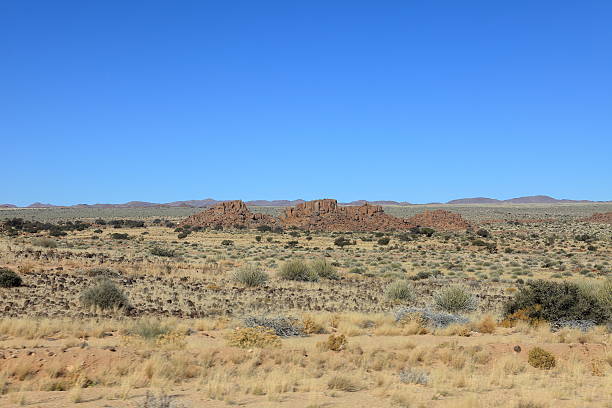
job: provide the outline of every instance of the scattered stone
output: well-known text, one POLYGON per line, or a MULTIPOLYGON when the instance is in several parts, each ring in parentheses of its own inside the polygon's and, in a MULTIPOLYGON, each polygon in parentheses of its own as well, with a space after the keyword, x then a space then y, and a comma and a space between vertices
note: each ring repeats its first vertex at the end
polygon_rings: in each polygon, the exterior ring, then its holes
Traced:
POLYGON ((583 221, 595 223, 603 223, 612 224, 612 212, 606 212, 604 213, 595 213, 591 216, 583 219, 583 221))

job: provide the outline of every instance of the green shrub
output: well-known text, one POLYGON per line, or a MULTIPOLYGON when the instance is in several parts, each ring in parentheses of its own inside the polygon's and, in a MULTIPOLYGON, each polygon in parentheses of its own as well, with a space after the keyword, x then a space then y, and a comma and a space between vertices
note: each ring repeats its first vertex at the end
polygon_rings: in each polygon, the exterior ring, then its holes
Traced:
POLYGON ((326 261, 326 260, 322 258, 311 262, 310 267, 313 273, 317 275, 322 278, 334 280, 338 280, 339 276, 334 266, 326 261))
POLYGON ((385 237, 378 239, 377 243, 380 245, 388 245, 390 241, 390 238, 388 237, 385 237))
POLYGON ((590 320, 598 324, 606 322, 610 317, 610 309, 605 304, 605 294, 600 298, 596 295, 572 282, 558 282, 541 280, 529 281, 516 292, 513 298, 504 304, 504 316, 510 316, 523 311, 531 321, 543 320, 551 322, 575 320, 590 320))
POLYGON ((0 287, 6 288, 17 287, 22 285, 22 278, 17 274, 13 271, 7 268, 0 268, 0 287))
POLYGON ((175 251, 170 249, 166 249, 158 247, 153 247, 150 251, 151 254, 156 256, 165 257, 174 257, 175 255, 175 251))
POLYGON ((111 236, 112 239, 120 240, 124 240, 129 239, 129 235, 126 233, 112 233, 111 236))
POLYGON ((412 302, 415 298, 415 294, 413 286, 408 282, 403 280, 399 280, 392 283, 387 286, 384 292, 385 297, 390 300, 398 302, 407 303, 412 302))
POLYGON ((317 281, 319 278, 315 271, 308 267, 303 261, 299 260, 294 260, 286 262, 282 265, 280 269, 278 274, 281 279, 299 281, 317 281))
POLYGON ((475 310, 477 306, 477 301, 473 294, 464 286, 457 285, 444 288, 435 293, 433 297, 436 307, 449 313, 457 313, 475 310))
POLYGON ((155 340, 161 336, 169 333, 172 329, 167 325, 162 323, 158 320, 152 319, 139 319, 134 322, 128 330, 129 334, 136 335, 148 341, 155 340))
POLYGON ((341 247, 341 248, 347 245, 351 245, 351 241, 346 238, 342 236, 340 237, 339 237, 334 240, 334 245, 341 247))
POLYGON ((235 243, 231 240, 226 239, 221 242, 221 245, 226 246, 233 246, 234 244, 235 243))
POLYGON ((96 285, 83 291, 80 299, 82 304, 86 307, 98 307, 103 310, 107 310, 115 308, 126 308, 130 306, 127 298, 121 289, 111 281, 107 279, 103 279, 98 281, 96 285))
POLYGON ((235 271, 233 275, 233 279, 237 282, 249 287, 253 287, 260 286, 266 283, 268 279, 268 275, 264 271, 260 270, 257 266, 253 265, 245 265, 235 271))
POLYGON ((607 315, 609 319, 612 318, 612 277, 610 277, 605 280, 601 282, 588 281, 579 283, 578 285, 581 291, 584 296, 589 297, 595 298, 600 305, 607 311, 607 315))
POLYGON ((556 366, 556 359, 554 355, 547 351, 539 347, 535 347, 529 351, 528 356, 528 361, 530 365, 536 368, 546 369, 550 369, 556 366))

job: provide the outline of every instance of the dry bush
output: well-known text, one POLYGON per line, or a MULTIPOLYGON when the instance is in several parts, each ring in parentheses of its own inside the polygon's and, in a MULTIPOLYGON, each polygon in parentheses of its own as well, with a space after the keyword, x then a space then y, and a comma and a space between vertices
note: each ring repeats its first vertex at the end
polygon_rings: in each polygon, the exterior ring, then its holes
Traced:
POLYGON ((231 332, 227 337, 228 343, 230 346, 242 348, 250 348, 254 347, 261 348, 272 348, 281 346, 281 338, 275 334, 274 330, 268 328, 258 327, 248 327, 246 328, 238 328, 231 332))
POLYGON ((312 316, 308 315, 307 315, 302 318, 303 332, 306 334, 323 334, 325 333, 325 329, 322 325, 315 321, 315 320, 312 316))
POLYGON ((429 376, 426 372, 412 368, 406 368, 400 371, 399 376, 401 382, 406 384, 410 384, 427 385, 429 381, 429 376))
POLYGON ((313 273, 324 279, 337 280, 340 278, 334 266, 327 262, 324 258, 320 258, 310 263, 310 266, 309 266, 313 273))
POLYGON ((344 334, 331 334, 326 341, 317 343, 317 349, 324 351, 340 351, 345 350, 348 344, 348 340, 344 334))
POLYGON ((336 375, 329 380, 327 384, 329 389, 338 390, 348 392, 355 392, 364 388, 355 381, 349 377, 336 375))
POLYGON ((243 266, 234 272, 233 276, 233 280, 244 285, 248 287, 255 287, 263 285, 267 282, 268 278, 267 273, 259 269, 257 266, 249 264, 243 266))
POLYGON ((491 334, 495 332, 496 326, 497 325, 495 319, 490 315, 485 315, 480 322, 477 323, 476 327, 475 327, 478 332, 483 333, 491 334))
POLYGON ((282 279, 286 280, 301 281, 307 281, 309 282, 318 281, 319 277, 316 272, 307 265, 307 264, 300 260, 294 260, 286 262, 282 265, 277 275, 282 279))
POLYGON ((31 241, 32 245, 44 248, 57 248, 57 245, 58 246, 56 241, 50 238, 36 238, 31 241))
POLYGON ((410 303, 414 301, 415 297, 415 293, 414 288, 411 283, 404 280, 400 280, 392 283, 387 286, 384 292, 385 297, 389 300, 396 302, 406 303, 410 303))
POLYGON ((539 347, 535 347, 529 351, 528 357, 528 361, 530 365, 536 368, 546 369, 550 369, 556 366, 556 360, 555 356, 551 353, 539 347))

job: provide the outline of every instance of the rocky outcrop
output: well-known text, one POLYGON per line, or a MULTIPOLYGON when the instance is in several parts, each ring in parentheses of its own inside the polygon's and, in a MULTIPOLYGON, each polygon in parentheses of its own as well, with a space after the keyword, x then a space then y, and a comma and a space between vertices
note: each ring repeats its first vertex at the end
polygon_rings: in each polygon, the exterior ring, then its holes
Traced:
POLYGON ((587 218, 583 219, 583 221, 591 222, 596 223, 603 223, 612 224, 612 212, 606 212, 604 213, 595 213, 591 216, 587 218))
POLYGON ((412 227, 403 219, 385 214, 381 206, 377 205, 364 204, 360 206, 349 206, 345 207, 339 206, 335 199, 324 199, 305 202, 285 210, 279 220, 284 227, 295 227, 307 230, 336 231, 377 231, 406 230, 412 227))
POLYGON ((428 227, 438 231, 466 230, 466 229, 470 228, 470 224, 459 214, 443 210, 435 210, 433 211, 425 211, 407 219, 407 222, 415 226, 428 227))
POLYGON ((191 216, 182 222, 181 226, 189 225, 210 228, 254 228, 260 225, 274 226, 279 224, 286 228, 291 227, 308 230, 349 232, 347 231, 406 231, 416 226, 432 228, 436 230, 457 230, 466 229, 471 226, 458 214, 443 210, 427 211, 407 219, 399 218, 385 213, 380 205, 365 204, 358 206, 340 206, 335 199, 323 199, 301 203, 293 207, 286 209, 279 219, 264 214, 252 213, 248 208, 245 203, 239 200, 222 202, 213 207, 191 216))
POLYGON ((189 217, 182 222, 179 226, 196 226, 210 228, 216 228, 220 227, 227 228, 253 228, 262 225, 274 225, 278 223, 276 219, 269 215, 256 213, 252 213, 243 201, 238 200, 228 201, 219 203, 212 207, 189 217))

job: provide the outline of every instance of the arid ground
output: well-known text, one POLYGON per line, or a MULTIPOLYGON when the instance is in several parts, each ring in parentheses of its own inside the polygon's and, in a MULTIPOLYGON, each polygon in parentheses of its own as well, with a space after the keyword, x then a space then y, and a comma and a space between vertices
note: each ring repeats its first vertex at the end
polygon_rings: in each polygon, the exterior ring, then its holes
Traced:
MULTIPOLYGON (((601 218, 588 219, 592 214, 612 212, 612 204, 569 204, 561 205, 464 205, 385 207, 385 213, 404 218, 432 208, 458 213, 472 225, 464 230, 351 231, 325 232, 286 228, 179 228, 181 221, 200 210, 188 208, 102 209, 0 209, 0 267, 21 277, 20 285, 0 288, 0 407, 222 407, 230 405, 266 407, 612 407, 612 354, 610 317, 556 320, 540 305, 511 314, 507 306, 535 280, 579 287, 579 302, 597 298, 603 311, 610 306, 612 270, 612 225, 601 218), (90 292, 104 284, 112 286, 123 298, 109 307, 90 292), (463 299, 449 299, 448 289, 456 289, 463 299), (546 353, 542 359, 535 355, 540 348, 546 353)), ((251 211, 277 216, 282 209, 258 207, 251 211)), ((592 312, 593 304, 575 306, 592 312)))

